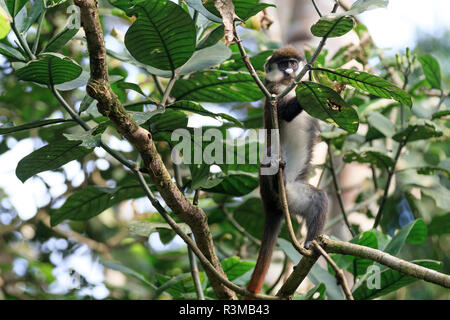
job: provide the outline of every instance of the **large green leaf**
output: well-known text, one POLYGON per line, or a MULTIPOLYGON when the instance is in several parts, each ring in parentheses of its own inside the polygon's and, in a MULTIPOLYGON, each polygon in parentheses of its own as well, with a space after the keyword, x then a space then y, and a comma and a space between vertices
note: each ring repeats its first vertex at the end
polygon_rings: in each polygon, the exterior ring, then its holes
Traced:
POLYGON ((222 267, 227 276, 227 278, 231 281, 232 281, 243 275, 252 269, 255 265, 255 263, 248 261, 241 261, 239 257, 235 256, 228 258, 221 261, 222 267))
POLYGON ((375 165, 379 168, 384 169, 389 169, 394 166, 394 160, 381 150, 376 149, 372 147, 364 147, 359 150, 354 150, 349 152, 345 154, 343 160, 346 162, 351 162, 356 161, 360 163, 370 163, 375 165))
POLYGON ((26 0, 5 0, 6 4, 7 7, 11 16, 15 17, 19 11, 23 8, 28 1, 26 0))
POLYGON ((434 216, 432 220, 428 227, 429 234, 432 235, 439 235, 450 234, 450 212, 448 212, 444 215, 440 216, 434 216))
POLYGON ((47 145, 33 152, 22 159, 19 162, 16 169, 16 176, 23 182, 34 175, 44 171, 56 169, 69 162, 80 158, 90 153, 93 150, 81 146, 81 141, 71 141, 62 139, 51 142, 47 145))
MULTIPOLYGON (((353 293, 353 297, 357 300, 361 300, 374 299, 395 291, 403 287, 420 280, 414 277, 406 275, 395 270, 390 269, 386 269, 380 272, 380 289, 375 288, 369 289, 365 282, 360 285, 353 293)), ((439 271, 442 267, 442 263, 438 261, 428 260, 417 260, 415 261, 410 261, 413 263, 430 269, 439 271)))
POLYGON ((131 26, 126 33, 125 38, 125 45, 133 57, 140 62, 158 69, 167 70, 174 70, 186 63, 193 54, 195 50, 196 42, 196 33, 195 24, 187 12, 173 2, 166 0, 146 0, 148 1, 138 3, 130 9, 130 13, 138 15, 137 19, 131 26))
MULTIPOLYGON (((267 3, 262 3, 258 0, 232 0, 235 8, 235 12, 238 17, 244 20, 246 20, 254 15, 260 11, 270 6, 275 6, 267 3)), ((220 17, 220 13, 217 10, 214 5, 214 0, 205 0, 203 4, 210 12, 219 17, 220 17)))
POLYGON ((80 28, 75 28, 71 25, 67 25, 63 30, 50 39, 43 50, 43 52, 54 52, 58 51, 63 48, 65 44, 69 41, 78 33, 79 29, 80 28))
POLYGON ((325 16, 321 17, 319 21, 311 27, 311 31, 314 36, 321 37, 339 37, 347 33, 353 29, 354 24, 354 20, 351 16, 333 17, 329 17, 325 16))
POLYGON ((434 137, 439 137, 443 135, 443 132, 439 130, 435 124, 431 121, 424 119, 419 119, 417 120, 413 120, 409 122, 407 127, 394 135, 392 138, 396 141, 400 142, 401 141, 407 141, 409 142, 418 140, 427 139, 434 137))
POLYGON ((1 54, 10 59, 12 62, 17 61, 25 62, 25 58, 22 53, 18 50, 8 45, 1 42, 0 43, 0 54, 1 54))
POLYGON ((334 70, 322 68, 316 68, 314 69, 325 73, 330 80, 339 82, 340 83, 348 84, 354 87, 368 92, 374 95, 384 98, 392 98, 407 106, 411 107, 412 103, 410 95, 404 91, 387 81, 379 77, 365 72, 347 69, 338 69, 334 70))
POLYGON ((11 28, 8 19, 8 15, 5 10, 1 7, 0 8, 0 39, 2 39, 6 37, 9 33, 11 28))
POLYGON ((188 6, 194 9, 200 13, 208 19, 215 22, 222 22, 222 18, 221 20, 220 15, 217 11, 218 16, 217 16, 209 11, 204 7, 203 2, 202 0, 185 0, 188 6))
POLYGON ((41 84, 53 86, 59 84, 73 80, 79 77, 82 72, 82 68, 70 58, 54 53, 46 53, 40 55, 37 60, 31 61, 24 66, 16 71, 18 78, 25 81, 32 81, 41 84))
POLYGON ((119 203, 124 200, 137 198, 145 196, 145 194, 142 188, 139 184, 132 184, 111 188, 107 187, 89 186, 78 191, 70 196, 60 209, 52 210, 50 220, 52 227, 60 223, 66 219, 81 221, 87 220, 101 213, 107 209, 119 203))
POLYGON ((383 251, 392 255, 397 255, 406 242, 410 243, 417 244, 423 243, 426 239, 427 235, 427 230, 425 222, 421 219, 418 219, 411 222, 396 233, 396 234, 383 250, 383 251))
POLYGON ((208 102, 232 102, 255 101, 263 98, 263 94, 258 87, 249 73, 241 72, 209 71, 199 72, 194 74, 187 80, 181 79, 176 82, 172 91, 174 97, 178 100, 190 100, 208 102))
POLYGON ((296 91, 297 99, 300 105, 306 112, 312 116, 337 126, 351 133, 355 133, 357 131, 359 124, 359 119, 356 111, 343 100, 337 92, 328 87, 318 83, 308 81, 304 81, 298 85, 296 91))
POLYGON ((426 79, 431 86, 433 88, 438 89, 442 89, 441 80, 441 73, 439 64, 437 60, 433 57, 429 55, 425 55, 418 58, 418 59, 421 64, 425 74, 426 79))
POLYGON ((258 178, 245 174, 232 174, 224 177, 220 183, 215 186, 211 188, 204 188, 205 192, 206 191, 226 194, 234 196, 242 196, 247 194, 257 188, 259 183, 258 178))

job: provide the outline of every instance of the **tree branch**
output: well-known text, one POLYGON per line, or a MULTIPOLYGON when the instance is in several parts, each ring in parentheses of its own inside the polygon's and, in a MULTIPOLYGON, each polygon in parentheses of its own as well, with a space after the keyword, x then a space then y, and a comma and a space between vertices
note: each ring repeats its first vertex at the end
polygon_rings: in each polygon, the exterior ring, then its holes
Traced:
POLYGON ((91 76, 86 89, 89 95, 98 101, 97 105, 99 112, 105 116, 109 117, 115 127, 138 151, 142 157, 146 171, 154 182, 163 199, 173 212, 189 225, 194 234, 198 247, 199 252, 205 254, 206 260, 201 262, 205 266, 206 261, 212 264, 213 269, 205 268, 208 277, 215 292, 219 299, 236 299, 235 293, 218 280, 217 275, 225 275, 214 249, 212 238, 204 211, 200 208, 191 204, 184 196, 173 181, 158 152, 149 131, 139 126, 127 112, 109 85, 106 50, 104 44, 103 32, 100 23, 97 7, 97 0, 74 0, 75 4, 80 8, 81 21, 86 36, 90 61, 91 76))
POLYGON ((323 235, 318 238, 317 242, 329 253, 335 253, 354 256, 374 261, 384 265, 392 269, 413 277, 437 284, 446 288, 450 288, 450 276, 398 258, 379 250, 351 243, 331 239, 323 235))
POLYGON ((348 301, 349 300, 354 300, 354 299, 346 281, 345 276, 342 270, 338 267, 334 261, 327 253, 317 242, 316 240, 313 240, 313 245, 314 243, 315 247, 331 266, 334 270, 335 272, 335 276, 337 281, 342 288, 343 291, 348 301))

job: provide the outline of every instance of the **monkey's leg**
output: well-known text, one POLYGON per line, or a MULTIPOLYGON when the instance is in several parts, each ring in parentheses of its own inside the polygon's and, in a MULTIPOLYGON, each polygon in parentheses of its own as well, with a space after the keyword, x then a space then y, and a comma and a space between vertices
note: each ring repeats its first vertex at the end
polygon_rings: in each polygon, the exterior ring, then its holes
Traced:
POLYGON ((304 247, 308 248, 312 240, 323 232, 327 214, 328 204, 328 199, 326 193, 322 190, 318 189, 303 181, 295 181, 286 183, 286 194, 290 213, 293 214, 300 215, 305 218, 307 229, 307 235, 304 247))

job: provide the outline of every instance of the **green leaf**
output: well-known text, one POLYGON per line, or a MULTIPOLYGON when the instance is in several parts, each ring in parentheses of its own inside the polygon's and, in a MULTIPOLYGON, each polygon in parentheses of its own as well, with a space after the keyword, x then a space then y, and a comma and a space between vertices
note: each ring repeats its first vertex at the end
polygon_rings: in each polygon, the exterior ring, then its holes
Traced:
POLYGON ((445 214, 440 216, 434 216, 432 220, 428 227, 428 231, 429 235, 439 235, 450 234, 450 211, 445 214))
POLYGON ((81 141, 81 142, 80 146, 83 147, 91 149, 100 146, 101 138, 102 133, 106 130, 108 123, 109 122, 104 122, 93 128, 91 130, 76 134, 69 134, 63 133, 64 137, 71 141, 81 141))
POLYGON ((97 100, 96 100, 87 94, 86 94, 83 99, 80 105, 79 112, 80 113, 81 113, 87 110, 92 106, 95 104, 96 105, 97 100))
POLYGON ((140 62, 158 69, 173 71, 186 63, 193 54, 195 50, 196 42, 196 33, 195 24, 187 12, 173 2, 166 0, 148 0, 146 1, 137 3, 134 7, 130 9, 130 13, 138 15, 137 19, 128 30, 125 35, 125 45, 133 57, 140 62))
POLYGON ((214 113, 209 111, 202 107, 199 103, 192 101, 181 100, 175 102, 165 108, 169 109, 182 110, 191 112, 205 116, 208 116, 216 119, 221 118, 232 122, 238 126, 243 128, 243 124, 240 121, 229 115, 224 113, 214 113))
POLYGON ((0 54, 1 54, 10 59, 11 59, 12 62, 17 61, 25 62, 25 58, 22 53, 18 50, 12 47, 1 42, 0 43, 0 54))
POLYGON ((127 89, 132 90, 144 96, 146 96, 146 95, 142 90, 138 84, 123 81, 119 81, 118 83, 117 81, 117 86, 122 89, 127 89))
POLYGON ((445 117, 450 115, 450 110, 441 110, 443 111, 438 111, 434 113, 433 112, 432 119, 432 120, 437 119, 441 119, 439 118, 445 117))
POLYGON ((432 122, 428 120, 423 119, 414 120, 409 122, 407 127, 394 135, 392 138, 396 141, 400 142, 401 141, 407 141, 409 142, 419 140, 427 139, 435 137, 439 137, 443 135, 443 132, 438 129, 436 125, 432 122))
MULTIPOLYGON (((378 240, 376 235, 371 231, 366 231, 352 239, 351 242, 354 243, 364 246, 376 249, 378 248, 378 240)), ((356 271, 357 275, 363 275, 367 272, 367 268, 374 263, 373 262, 373 261, 369 259, 364 259, 355 257, 354 264, 355 262, 356 267, 356 271)), ((351 267, 353 270, 353 265, 351 267)))
POLYGON ((82 69, 78 64, 71 59, 55 53, 46 53, 40 55, 37 60, 31 61, 24 66, 16 71, 18 78, 25 81, 32 81, 41 84, 53 86, 59 84, 73 80, 81 75, 82 69))
MULTIPOLYGON (((264 227, 264 222, 265 218, 261 200, 262 199, 254 197, 247 199, 236 208, 233 213, 233 216, 238 223, 249 233, 256 238, 261 239, 264 227)), ((278 241, 280 241, 280 238, 289 239, 289 235, 286 226, 283 225, 279 237, 278 241)), ((297 221, 293 220, 293 225, 295 231, 298 226, 297 221)), ((296 251, 292 246, 292 248, 296 253, 296 251)))
MULTIPOLYGON (((369 289, 366 283, 362 283, 353 293, 353 297, 357 300, 363 300, 374 299, 395 291, 399 289, 420 280, 414 277, 406 275, 395 270, 390 269, 386 269, 380 272, 380 288, 369 289)), ((442 263, 438 261, 428 260, 417 260, 411 262, 426 268, 438 271, 442 268, 442 263)))
POLYGON ((172 131, 181 128, 186 128, 188 123, 188 117, 183 111, 179 110, 165 109, 164 113, 156 114, 150 118, 150 131, 154 134, 160 132, 168 131, 172 131))
POLYGON ((104 266, 107 268, 118 271, 126 275, 131 276, 141 281, 146 285, 154 290, 158 289, 155 285, 145 278, 145 276, 135 271, 130 268, 115 262, 109 261, 105 261, 101 259, 98 261, 104 266))
POLYGON ((19 11, 23 8, 28 1, 26 0, 5 0, 6 4, 7 7, 11 16, 15 17, 19 11))
POLYGON ((406 106, 411 107, 412 103, 410 95, 404 91, 387 81, 374 75, 361 71, 346 69, 339 69, 333 70, 321 68, 316 68, 314 69, 325 73, 330 80, 350 85, 354 87, 370 93, 377 96, 388 99, 391 98, 398 101, 406 106))
POLYGON ((144 0, 108 0, 109 3, 114 6, 123 10, 124 11, 128 11, 128 9, 136 4, 136 3, 146 1, 144 0))
POLYGON ((351 162, 356 161, 360 163, 370 163, 375 165, 379 168, 384 169, 389 169, 394 166, 394 160, 390 157, 384 151, 371 147, 363 147, 358 150, 354 150, 345 154, 343 160, 348 163, 351 162))
MULTIPOLYGON (((275 6, 267 3, 259 3, 259 0, 232 0, 235 8, 235 12, 238 17, 243 20, 246 20, 254 15, 260 11, 270 6, 275 6)), ((217 10, 214 5, 214 0, 207 0, 203 1, 203 5, 212 13, 220 18, 220 14, 217 10)))
POLYGON ((62 49, 65 45, 68 42, 78 33, 79 29, 80 28, 74 28, 73 25, 66 25, 64 29, 53 37, 48 42, 43 50, 43 52, 56 52, 62 49))
MULTIPOLYGON (((194 298, 188 294, 195 292, 195 288, 192 280, 192 276, 188 273, 184 273, 172 278, 164 275, 158 274, 155 275, 157 279, 162 285, 158 288, 158 293, 162 293, 162 291, 167 291, 175 299, 188 299, 192 300, 194 298)), ((202 282, 204 278, 204 273, 200 273, 200 278, 202 282)))
POLYGON ((5 124, 1 126, 0 127, 0 135, 4 135, 7 134, 24 130, 46 126, 51 124, 74 121, 73 120, 61 119, 47 119, 45 120, 39 120, 31 122, 17 126, 14 126, 14 124, 10 123, 5 124))
MULTIPOLYGON (((158 231, 158 229, 165 229, 172 230, 171 226, 167 223, 153 222, 142 220, 132 221, 128 223, 128 229, 133 233, 137 235, 145 237, 149 237, 153 233, 158 231)), ((185 223, 178 223, 178 225, 183 232, 187 234, 192 233, 191 228, 185 223)))
POLYGON ((185 0, 186 4, 190 7, 194 9, 200 13, 208 19, 212 21, 221 23, 222 21, 221 17, 220 19, 220 14, 217 16, 213 14, 204 7, 203 2, 202 0, 185 0))
POLYGON ((380 132, 386 137, 390 137, 389 138, 393 136, 395 132, 395 125, 392 123, 393 122, 379 112, 371 112, 370 115, 367 120, 369 124, 380 132))
MULTIPOLYGON (((11 28, 10 25, 8 17, 8 15, 2 7, 0 7, 0 39, 2 39, 6 37, 9 33, 11 28)), ((1 54, 1 50, 0 52, 1 54)))
POLYGON ((52 227, 67 219, 78 221, 82 221, 87 220, 101 213, 107 209, 119 203, 124 200, 133 199, 145 196, 145 194, 142 188, 139 184, 134 185, 128 185, 111 188, 107 187, 89 186, 77 191, 68 198, 61 208, 52 211, 50 220, 52 227))
POLYGON ((297 99, 301 107, 309 114, 314 117, 337 126, 351 133, 355 133, 357 131, 359 124, 359 119, 356 111, 343 100, 337 92, 328 87, 318 83, 307 81, 303 81, 297 86, 296 91, 297 99))
POLYGON ((441 81, 442 83, 441 76, 440 67, 438 61, 433 57, 429 55, 425 55, 418 58, 418 59, 421 64, 424 71, 427 82, 431 85, 432 88, 438 89, 442 89, 441 81))
POLYGON ((56 169, 69 162, 80 158, 90 153, 93 150, 81 146, 81 141, 70 141, 63 139, 61 139, 51 142, 47 145, 31 153, 19 161, 16 170, 16 176, 23 182, 34 175, 44 171, 56 169))
POLYGON ((225 176, 219 184, 211 188, 203 188, 203 190, 210 192, 221 193, 230 195, 235 196, 242 196, 247 194, 251 192, 258 187, 259 183, 258 178, 245 174, 231 174, 226 176, 225 176))
POLYGON ((433 175, 442 174, 445 178, 450 180, 450 170, 446 168, 438 166, 429 166, 425 167, 422 167, 417 169, 417 173, 425 175, 433 175))
POLYGON ((354 24, 354 20, 352 16, 332 17, 324 16, 319 19, 319 21, 311 27, 311 31, 314 36, 321 37, 339 37, 347 33, 353 29, 354 24))
POLYGON ((325 296, 326 288, 325 284, 321 283, 320 284, 316 286, 307 292, 308 293, 304 296, 304 300, 325 300, 325 296))
MULTIPOLYGON (((82 71, 82 72, 78 77, 73 80, 59 84, 55 86, 56 89, 62 91, 69 91, 87 85, 88 82, 90 77, 90 73, 86 71, 82 71)), ((111 78, 110 81, 111 83, 111 78)))
POLYGON ((235 256, 228 258, 221 261, 222 267, 227 276, 227 278, 231 281, 232 281, 243 275, 254 268, 255 264, 255 263, 248 261, 241 261, 239 257, 235 256))
POLYGON ((233 102, 256 101, 263 98, 263 94, 258 87, 249 73, 241 72, 211 71, 199 72, 194 74, 187 80, 181 79, 176 82, 172 91, 174 97, 178 100, 190 100, 208 102, 233 102))
POLYGON ((44 1, 42 0, 35 0, 30 9, 27 13, 25 8, 24 10, 23 8, 25 15, 25 19, 19 23, 18 22, 18 15, 16 18, 17 29, 22 33, 26 33, 31 26, 38 18, 44 11, 45 7, 44 1))
POLYGON ((214 45, 224 37, 224 27, 222 23, 221 25, 220 25, 216 27, 203 38, 197 45, 196 51, 197 50, 198 50, 206 48, 214 45))
POLYGON ((398 254, 406 242, 411 243, 418 244, 423 243, 426 239, 427 233, 426 226, 425 222, 421 219, 416 220, 412 221, 407 225, 397 232, 390 242, 386 246, 383 251, 390 254, 394 256, 398 254))
POLYGON ((387 7, 389 0, 356 0, 352 5, 349 10, 339 14, 333 14, 334 16, 349 15, 356 15, 366 11, 374 9, 387 7))

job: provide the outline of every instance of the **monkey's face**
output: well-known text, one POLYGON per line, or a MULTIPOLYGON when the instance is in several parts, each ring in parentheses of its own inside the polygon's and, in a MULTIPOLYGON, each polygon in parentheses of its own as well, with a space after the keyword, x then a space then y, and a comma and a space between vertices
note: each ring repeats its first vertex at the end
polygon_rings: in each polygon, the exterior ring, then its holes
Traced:
POLYGON ((286 84, 289 84, 296 76, 300 70, 300 66, 302 63, 302 61, 295 58, 285 58, 275 61, 271 62, 266 65, 266 79, 269 81, 286 84))

